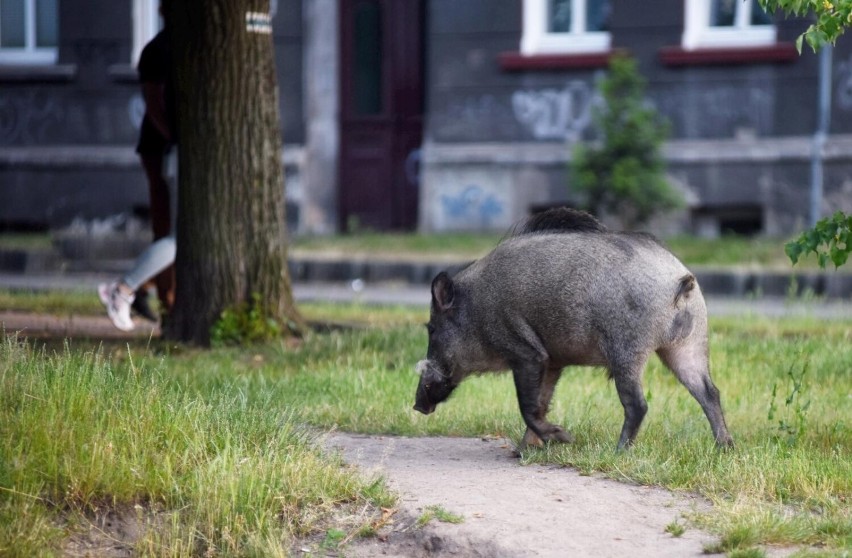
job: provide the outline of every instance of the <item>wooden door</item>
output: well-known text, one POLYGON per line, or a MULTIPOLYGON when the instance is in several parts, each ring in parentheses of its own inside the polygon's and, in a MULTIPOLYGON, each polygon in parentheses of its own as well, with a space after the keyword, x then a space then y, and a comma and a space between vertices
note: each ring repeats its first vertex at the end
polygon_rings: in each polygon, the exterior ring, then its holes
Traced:
POLYGON ((422 137, 423 95, 423 32, 424 0, 341 0, 341 74, 340 227, 343 232, 360 229, 381 230, 404 230, 416 227, 419 183, 419 156, 422 137))

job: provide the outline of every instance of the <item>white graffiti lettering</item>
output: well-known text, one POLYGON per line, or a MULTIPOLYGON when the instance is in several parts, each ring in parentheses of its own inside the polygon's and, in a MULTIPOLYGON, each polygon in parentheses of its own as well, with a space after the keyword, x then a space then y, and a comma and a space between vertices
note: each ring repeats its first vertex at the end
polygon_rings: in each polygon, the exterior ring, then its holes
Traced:
POLYGON ((568 141, 578 141, 583 133, 592 123, 592 110, 594 105, 599 102, 599 96, 593 89, 591 84, 584 81, 576 80, 569 82, 564 89, 550 89, 517 91, 512 96, 512 105, 515 118, 529 130, 536 139, 564 139, 568 141))

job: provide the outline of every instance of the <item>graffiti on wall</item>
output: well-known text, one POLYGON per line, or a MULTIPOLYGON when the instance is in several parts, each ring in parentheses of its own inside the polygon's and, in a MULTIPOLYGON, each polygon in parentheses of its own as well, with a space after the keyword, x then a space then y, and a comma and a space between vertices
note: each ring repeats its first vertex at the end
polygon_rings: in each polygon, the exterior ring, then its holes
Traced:
POLYGON ((506 211, 503 202, 496 196, 477 185, 468 185, 455 195, 441 195, 441 202, 444 213, 449 219, 457 223, 462 223, 471 228, 489 228, 493 222, 502 216, 506 211))
POLYGON ((63 113, 54 96, 32 92, 0 95, 0 144, 12 145, 17 144, 31 144, 45 141, 49 129, 61 121, 63 113))
POLYGON ((580 139, 587 128, 591 125, 593 108, 600 100, 600 96, 589 82, 578 80, 569 81, 563 89, 554 88, 516 91, 512 96, 512 106, 515 117, 537 139, 563 139, 569 141, 576 141, 580 139))

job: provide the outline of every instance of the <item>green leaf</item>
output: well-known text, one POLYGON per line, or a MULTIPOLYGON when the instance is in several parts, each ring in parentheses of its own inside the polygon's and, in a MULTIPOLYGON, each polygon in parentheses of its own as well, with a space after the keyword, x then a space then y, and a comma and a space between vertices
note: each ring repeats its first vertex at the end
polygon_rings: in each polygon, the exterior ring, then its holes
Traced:
POLYGON ((786 254, 791 261, 793 265, 796 265, 800 256, 802 252, 802 248, 798 242, 793 241, 786 243, 784 248, 786 254))
POLYGON ((848 251, 842 249, 838 249, 836 246, 831 249, 831 259, 835 266, 835 268, 838 268, 845 264, 847 260, 849 255, 848 251))

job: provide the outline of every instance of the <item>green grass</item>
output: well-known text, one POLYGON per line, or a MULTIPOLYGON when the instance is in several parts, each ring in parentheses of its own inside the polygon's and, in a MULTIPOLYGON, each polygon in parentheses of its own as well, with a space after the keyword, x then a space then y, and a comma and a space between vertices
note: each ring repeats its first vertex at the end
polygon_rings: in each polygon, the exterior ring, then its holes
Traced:
MULTIPOLYGON (((600 471, 617 479, 702 494, 714 503, 714 513, 693 518, 693 522, 723 536, 743 531, 749 544, 824 545, 829 548, 852 548, 852 518, 848 499, 852 491, 852 377, 852 321, 825 323, 810 319, 774 320, 736 318, 713 321, 712 352, 715 379, 722 392, 729 425, 738 445, 734 451, 722 454, 715 449, 705 417, 683 387, 654 358, 646 374, 646 391, 651 409, 636 446, 626 454, 613 451, 623 415, 614 390, 601 371, 592 369, 569 370, 558 388, 551 418, 573 430, 578 442, 527 452, 524 462, 565 464, 587 472, 600 471), (784 401, 794 392, 790 373, 800 374, 805 369, 804 384, 789 406, 784 401), (775 389, 776 414, 769 418, 775 389), (793 437, 785 425, 799 426, 793 437)), ((467 380, 435 414, 426 418, 410 410, 417 380, 410 369, 426 348, 421 326, 407 325, 384 330, 341 332, 313 338, 296 353, 264 349, 235 369, 215 368, 221 356, 201 355, 185 373, 188 382, 200 385, 220 382, 238 373, 250 393, 264 370, 282 372, 273 385, 264 379, 263 390, 279 390, 279 398, 297 401, 302 419, 315 426, 382 434, 470 436, 496 435, 519 439, 523 429, 509 375, 475 377, 467 380)), ((728 546, 738 549, 736 537, 728 546)))
POLYGON ((15 233, 5 232, 0 234, 0 249, 7 250, 49 250, 52 244, 50 235, 47 233, 15 233))
MULTIPOLYGON (((309 321, 333 327, 337 326, 348 327, 382 326, 418 323, 424 323, 429 317, 404 306, 377 306, 360 303, 340 304, 321 302, 306 302, 299 305, 299 309, 309 321)), ((94 291, 84 290, 58 291, 37 291, 15 290, 0 288, 0 309, 7 311, 64 316, 80 315, 85 316, 98 316, 105 315, 103 306, 94 291)), ((152 295, 149 300, 156 310, 157 298, 152 295)))
MULTIPOLYGON (((390 258, 420 258, 466 260, 478 258, 490 251, 503 237, 503 233, 444 233, 428 234, 406 233, 379 233, 363 232, 354 234, 316 237, 310 236, 292 237, 290 248, 292 255, 302 257, 342 256, 357 257, 370 256, 390 258)), ((784 252, 784 244, 788 239, 779 238, 727 236, 711 240, 682 235, 663 239, 669 248, 689 266, 754 266, 791 269, 791 264, 784 252)), ((48 233, 2 233, 0 237, 0 249, 28 249, 51 250, 51 239, 48 233)), ((807 269, 816 269, 816 259, 810 256, 797 266, 807 269)))
MULTIPOLYGON (((56 516, 69 512, 85 518, 95 508, 140 505, 162 525, 137 544, 141 552, 163 545, 177 555, 205 552, 209 546, 223 553, 272 554, 273 541, 311 534, 332 545, 340 533, 370 532, 364 525, 340 525, 335 519, 339 505, 381 507, 390 497, 379 482, 363 480, 315 450, 309 432, 335 428, 347 431, 404 435, 506 436, 517 442, 524 431, 509 375, 471 377, 428 418, 411 410, 417 380, 412 366, 425 352, 425 310, 318 305, 311 310, 331 321, 369 323, 372 327, 313 334, 298 346, 281 343, 201 351, 158 343, 99 351, 72 345, 53 354, 7 340, 0 361, 0 554, 27 556, 67 536, 56 516)), ((717 452, 700 407, 654 357, 644 377, 650 411, 634 448, 621 454, 614 451, 622 414, 614 388, 600 369, 568 369, 556 392, 550 419, 572 430, 578 441, 526 452, 521 462, 570 465, 584 472, 600 472, 620 480, 701 494, 714 504, 711 511, 686 517, 684 526, 706 528, 717 535, 719 551, 749 556, 765 545, 798 545, 837 555, 852 549, 852 321, 740 318, 712 319, 711 358, 736 450, 717 452)))
POLYGON ((379 255, 399 257, 412 256, 444 257, 451 256, 463 259, 480 257, 492 249, 504 235, 491 233, 448 233, 428 234, 406 233, 370 233, 366 232, 357 234, 315 237, 292 237, 290 248, 293 254, 308 257, 319 254, 362 255, 379 255))
MULTIPOLYGON (((308 257, 319 254, 354 255, 376 255, 398 257, 454 257, 461 260, 481 257, 491 250, 502 238, 503 234, 487 234, 461 233, 451 234, 362 233, 353 235, 320 237, 297 237, 292 240, 291 249, 294 255, 308 257)), ((711 240, 682 235, 664 239, 664 243, 689 266, 758 266, 788 269, 792 267, 784 251, 785 239, 760 237, 751 238, 731 236, 711 240)), ((816 267, 815 258, 804 261, 805 267, 816 267)))
POLYGON ((15 289, 0 288, 0 308, 4 311, 13 311, 64 316, 77 315, 100 315, 104 313, 104 307, 99 301, 97 293, 93 290, 49 291, 31 291, 15 289))
MULTIPOLYGON (((266 556, 287 555, 288 543, 319 530, 343 506, 374 509, 393 504, 393 498, 378 479, 362 479, 336 459, 317 451, 313 436, 287 405, 258 389, 249 395, 240 389, 238 376, 209 387, 203 396, 173 380, 170 360, 147 355, 134 360, 132 351, 120 359, 107 359, 99 352, 66 350, 52 355, 8 337, 0 347, 0 539, 0 554, 7 556, 34 556, 57 550, 65 531, 89 524, 89 518, 103 510, 143 509, 150 526, 135 543, 136 552, 147 555, 234 554, 266 556)), ((192 361, 190 354, 179 361, 192 361)))
MULTIPOLYGON (((784 251, 785 239, 761 237, 752 238, 733 236, 727 236, 716 239, 701 239, 690 236, 678 236, 664 239, 664 243, 688 266, 753 267, 768 267, 786 270, 791 270, 792 266, 784 251)), ((802 261, 806 267, 816 267, 816 259, 802 261)))

